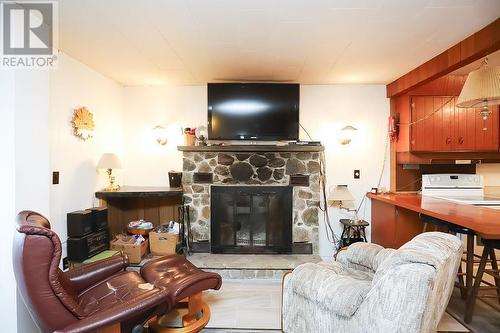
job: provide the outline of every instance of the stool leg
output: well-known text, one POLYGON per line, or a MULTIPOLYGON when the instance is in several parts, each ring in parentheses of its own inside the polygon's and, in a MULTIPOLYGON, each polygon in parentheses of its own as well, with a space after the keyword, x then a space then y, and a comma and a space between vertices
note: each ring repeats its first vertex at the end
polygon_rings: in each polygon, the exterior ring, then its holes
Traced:
POLYGON ((186 326, 192 324, 197 321, 197 315, 202 309, 203 302, 202 298, 202 294, 201 292, 196 294, 189 297, 188 304, 188 314, 187 314, 182 318, 183 324, 183 326, 186 326))
POLYGON ((338 250, 345 246, 343 243, 344 236, 346 232, 346 226, 344 226, 342 233, 340 237, 339 245, 337 250, 338 250))
POLYGON ((458 279, 458 284, 460 291, 462 300, 463 299, 467 299, 467 294, 466 287, 464 279, 462 266, 462 262, 460 262, 457 275, 458 279))
MULTIPOLYGON (((494 279, 496 288, 497 295, 500 297, 500 279, 498 276, 500 273, 498 270, 498 264, 494 248, 491 252, 490 256, 491 260, 491 264, 494 275, 494 279)), ((500 302, 500 298, 496 298, 498 299, 496 300, 500 302)))
POLYGON ((473 274, 474 252, 474 235, 468 234, 467 237, 467 245, 466 266, 466 272, 465 270, 466 276, 466 295, 467 297, 470 293, 472 289, 473 285, 473 274))
POLYGON ((465 323, 471 323, 475 304, 479 290, 488 257, 491 249, 489 244, 485 243, 478 270, 474 283, 473 290, 469 293, 466 304, 465 316, 464 319, 465 323))

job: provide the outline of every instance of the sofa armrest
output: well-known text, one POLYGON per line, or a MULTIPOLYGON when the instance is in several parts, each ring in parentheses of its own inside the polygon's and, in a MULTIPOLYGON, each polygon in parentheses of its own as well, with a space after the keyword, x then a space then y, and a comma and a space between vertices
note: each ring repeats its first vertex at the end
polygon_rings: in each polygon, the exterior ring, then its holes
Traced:
POLYGON ((336 261, 337 261, 343 264, 347 267, 361 270, 366 271, 375 271, 379 263, 375 260, 378 253, 385 249, 381 246, 376 244, 370 243, 358 242, 350 245, 347 249, 342 251, 337 254, 336 261))
POLYGON ((78 293, 95 284, 109 277, 110 276, 123 270, 129 265, 129 259, 124 255, 118 255, 120 256, 115 256, 92 263, 83 265, 70 270, 64 273, 66 277, 71 283, 77 293, 78 293))
POLYGON ((76 322, 61 329, 55 332, 58 333, 94 332, 105 327, 113 325, 133 318, 149 310, 153 315, 157 307, 166 307, 165 313, 172 308, 174 302, 172 290, 162 287, 147 291, 140 295, 128 301, 99 312, 76 322))
POLYGON ((284 279, 283 292, 284 301, 286 302, 294 299, 297 295, 304 299, 317 304, 321 307, 325 308, 339 316, 345 317, 349 317, 353 315, 361 304, 371 287, 371 280, 364 280, 353 276, 346 272, 342 266, 329 265, 329 266, 308 263, 299 266, 290 274, 284 279))

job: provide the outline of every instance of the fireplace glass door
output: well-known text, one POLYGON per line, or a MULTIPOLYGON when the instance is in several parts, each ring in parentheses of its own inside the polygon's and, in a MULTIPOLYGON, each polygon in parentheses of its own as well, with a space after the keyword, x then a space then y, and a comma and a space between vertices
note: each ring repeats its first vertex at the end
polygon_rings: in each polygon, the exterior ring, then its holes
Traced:
POLYGON ((292 249, 292 188, 287 186, 211 186, 211 253, 291 253, 292 249))

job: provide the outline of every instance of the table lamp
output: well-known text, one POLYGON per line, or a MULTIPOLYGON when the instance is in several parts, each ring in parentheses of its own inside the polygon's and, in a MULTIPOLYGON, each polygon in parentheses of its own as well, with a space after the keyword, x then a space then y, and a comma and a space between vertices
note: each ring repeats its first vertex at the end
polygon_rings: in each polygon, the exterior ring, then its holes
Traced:
POLYGON ((341 209, 347 210, 349 212, 356 212, 356 209, 351 209, 353 203, 355 199, 350 192, 347 185, 336 185, 334 189, 329 193, 327 201, 330 207, 337 207, 341 209))
POLYGON ((115 176, 112 175, 112 169, 121 169, 121 163, 119 159, 116 154, 110 153, 104 153, 101 157, 96 168, 101 169, 107 169, 107 171, 109 182, 108 186, 103 191, 118 191, 121 187, 115 183, 115 176))

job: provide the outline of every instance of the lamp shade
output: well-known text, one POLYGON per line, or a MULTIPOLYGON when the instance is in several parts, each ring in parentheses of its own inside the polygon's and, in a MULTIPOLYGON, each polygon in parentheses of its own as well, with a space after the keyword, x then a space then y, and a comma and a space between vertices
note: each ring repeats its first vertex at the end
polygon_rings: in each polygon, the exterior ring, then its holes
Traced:
POLYGON ((347 185, 339 185, 335 186, 334 190, 329 193, 328 200, 328 204, 331 206, 336 206, 335 202, 339 202, 354 201, 354 198, 348 189, 347 185))
POLYGON ((457 107, 465 108, 478 107, 500 104, 500 66, 488 66, 486 65, 474 71, 470 72, 459 96, 457 102, 457 107))
POLYGON ((120 169, 121 167, 121 163, 117 155, 112 153, 104 153, 101 157, 98 163, 97 168, 102 169, 120 169))

